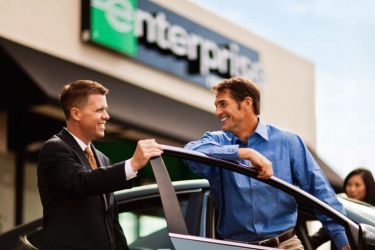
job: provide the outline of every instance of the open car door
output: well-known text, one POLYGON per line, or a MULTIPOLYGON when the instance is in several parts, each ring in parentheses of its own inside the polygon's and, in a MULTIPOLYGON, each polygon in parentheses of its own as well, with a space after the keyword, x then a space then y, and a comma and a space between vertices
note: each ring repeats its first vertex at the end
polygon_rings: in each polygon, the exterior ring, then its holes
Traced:
MULTIPOLYGON (((312 208, 323 213, 331 218, 338 223, 345 227, 347 236, 352 249, 366 250, 375 249, 375 228, 368 225, 364 226, 354 222, 328 205, 306 192, 297 187, 274 176, 269 179, 265 180, 257 178, 257 170, 244 165, 211 157, 201 153, 189 150, 164 145, 164 150, 163 155, 177 157, 186 160, 198 161, 204 163, 231 170, 237 172, 266 183, 287 193, 293 196, 299 204, 312 208)), ((219 240, 189 235, 170 177, 161 156, 150 160, 156 180, 158 186, 168 228, 169 236, 174 246, 177 250, 188 249, 276 249, 243 243, 239 243, 225 240, 219 240)), ((310 243, 306 240, 305 244, 305 249, 309 250, 313 249, 310 243)))
POLYGON ((206 249, 215 250, 233 250, 256 249, 273 249, 275 248, 264 247, 248 244, 244 244, 235 242, 211 239, 189 235, 179 204, 178 200, 169 175, 161 156, 150 160, 151 164, 159 190, 164 211, 170 238, 176 250, 206 249))

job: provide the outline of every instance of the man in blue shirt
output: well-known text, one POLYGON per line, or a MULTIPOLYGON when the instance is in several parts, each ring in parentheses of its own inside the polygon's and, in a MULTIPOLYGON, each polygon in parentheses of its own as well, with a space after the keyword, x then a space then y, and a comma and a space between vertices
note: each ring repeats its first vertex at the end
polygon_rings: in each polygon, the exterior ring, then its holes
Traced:
MULTIPOLYGON (((216 94, 216 115, 221 121, 222 131, 210 132, 205 133, 200 140, 188 143, 185 148, 198 151, 214 157, 229 160, 239 161, 244 164, 257 167, 259 171, 258 177, 266 179, 274 175, 288 182, 296 185, 323 201, 342 213, 345 213, 343 207, 336 198, 335 194, 319 167, 298 135, 264 123, 259 119, 260 109, 260 93, 255 84, 243 78, 235 77, 223 81, 212 88, 216 94)), ((196 172, 208 179, 218 208, 219 216, 217 232, 221 238, 238 241, 250 242, 257 244, 286 249, 305 249, 293 231, 297 218, 297 204, 293 197, 264 183, 240 174, 216 167, 211 167, 200 163, 189 161, 188 165, 196 172)), ((340 225, 335 223, 322 214, 317 214, 336 246, 340 249, 350 249, 344 228, 340 225)))

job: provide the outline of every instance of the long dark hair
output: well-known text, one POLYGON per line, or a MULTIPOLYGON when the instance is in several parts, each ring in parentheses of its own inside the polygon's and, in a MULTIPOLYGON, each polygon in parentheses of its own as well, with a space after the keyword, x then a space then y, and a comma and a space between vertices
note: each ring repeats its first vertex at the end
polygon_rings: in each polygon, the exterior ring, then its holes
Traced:
POLYGON ((374 178, 372 174, 369 170, 362 168, 357 168, 349 173, 345 179, 344 182, 344 192, 346 189, 346 187, 349 180, 352 176, 357 175, 361 176, 362 180, 364 181, 366 192, 365 197, 363 201, 375 206, 375 183, 374 178))

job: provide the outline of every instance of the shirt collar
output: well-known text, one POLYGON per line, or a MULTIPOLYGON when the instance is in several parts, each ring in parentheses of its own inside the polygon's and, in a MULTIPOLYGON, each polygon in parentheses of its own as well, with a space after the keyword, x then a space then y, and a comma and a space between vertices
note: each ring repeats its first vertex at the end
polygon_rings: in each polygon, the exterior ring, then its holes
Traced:
MULTIPOLYGON (((255 135, 255 133, 262 137, 264 140, 268 141, 269 137, 268 136, 268 131, 266 126, 258 116, 258 123, 256 128, 254 132, 255 135)), ((236 142, 238 139, 234 134, 228 131, 224 131, 224 132, 228 137, 232 139, 233 142, 236 142)))
POLYGON ((261 137, 267 141, 268 141, 268 133, 267 128, 260 118, 258 118, 258 124, 254 132, 255 133, 256 133, 261 136, 261 137))
POLYGON ((90 146, 90 143, 87 145, 81 140, 77 137, 71 132, 66 128, 67 131, 71 134, 78 144, 82 150, 83 151, 84 151, 86 147, 90 146))

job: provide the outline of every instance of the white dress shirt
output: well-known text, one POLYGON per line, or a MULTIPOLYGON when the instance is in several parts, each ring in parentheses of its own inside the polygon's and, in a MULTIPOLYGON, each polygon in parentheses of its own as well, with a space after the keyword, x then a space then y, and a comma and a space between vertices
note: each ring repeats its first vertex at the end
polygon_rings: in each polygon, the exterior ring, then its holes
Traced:
MULTIPOLYGON (((134 171, 132 167, 130 159, 128 159, 127 161, 126 159, 124 166, 125 170, 125 174, 126 180, 129 180, 137 176, 138 171, 134 171)), ((86 147, 90 146, 91 141, 88 146, 81 140, 72 133, 67 129, 66 129, 73 137, 77 142, 83 151, 84 151, 86 147)))

